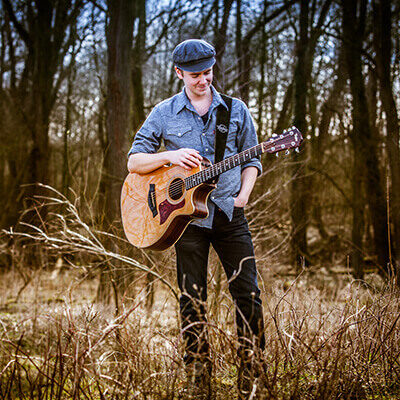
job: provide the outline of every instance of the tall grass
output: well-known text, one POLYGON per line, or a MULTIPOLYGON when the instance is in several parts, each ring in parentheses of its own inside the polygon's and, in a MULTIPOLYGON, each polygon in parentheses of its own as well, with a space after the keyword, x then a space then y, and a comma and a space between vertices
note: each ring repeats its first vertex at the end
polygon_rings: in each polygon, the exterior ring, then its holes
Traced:
MULTIPOLYGON (((0 279, 0 399, 131 399, 150 400, 185 399, 185 373, 182 361, 182 343, 178 320, 177 288, 172 278, 170 259, 150 259, 144 263, 107 249, 101 241, 101 235, 81 219, 75 207, 58 193, 46 201, 56 208, 51 212, 54 217, 49 227, 31 227, 30 233, 22 232, 20 236, 36 240, 49 254, 48 263, 39 270, 31 270, 25 265, 23 252, 13 251, 10 269, 2 272, 0 279), (134 291, 125 290, 112 307, 94 303, 99 278, 93 272, 115 259, 123 273, 140 272, 130 284, 134 286, 134 291), (63 254, 68 263, 54 269, 51 257, 63 254), (149 310, 148 274, 155 278, 151 281, 154 304, 149 310)), ((385 284, 369 275, 369 282, 354 281, 349 274, 336 275, 323 268, 305 271, 296 278, 276 276, 272 268, 267 268, 268 258, 258 257, 259 277, 264 302, 266 348, 254 366, 253 387, 248 399, 294 400, 299 399, 400 399, 400 293, 395 281, 385 284)), ((236 384, 238 367, 237 346, 233 317, 234 308, 216 261, 210 271, 209 326, 213 368, 212 399, 236 399, 236 384)))
MULTIPOLYGON (((177 318, 177 305, 174 296, 158 284, 156 302, 151 313, 146 310, 144 294, 122 303, 118 317, 113 308, 93 304, 87 300, 80 300, 78 295, 94 288, 96 281, 86 282, 83 287, 76 286, 63 294, 63 299, 56 295, 62 289, 53 282, 50 272, 43 273, 30 289, 25 291, 18 304, 9 301, 19 288, 10 281, 18 282, 11 271, 1 277, 3 282, 2 310, 0 316, 0 399, 173 399, 184 398, 185 374, 182 365, 182 346, 177 318)), ((395 285, 390 285, 377 292, 355 282, 350 282, 340 290, 336 299, 327 299, 324 292, 306 283, 308 276, 302 276, 284 291, 279 281, 272 282, 275 293, 264 297, 266 326, 266 349, 255 368, 253 393, 264 399, 395 399, 400 397, 400 341, 398 323, 400 316, 399 295, 395 285)), ((236 357, 237 342, 229 315, 233 305, 224 297, 223 303, 209 321, 210 336, 214 375, 213 380, 213 397, 217 399, 234 399, 238 361, 236 357)), ((76 277, 72 271, 62 272, 62 280, 73 282, 76 277)))

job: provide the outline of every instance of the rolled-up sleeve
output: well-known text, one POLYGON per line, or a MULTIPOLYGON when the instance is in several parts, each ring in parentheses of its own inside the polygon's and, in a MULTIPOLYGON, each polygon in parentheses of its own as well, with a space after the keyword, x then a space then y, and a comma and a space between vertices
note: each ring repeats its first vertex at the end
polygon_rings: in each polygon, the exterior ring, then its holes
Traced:
MULTIPOLYGON (((241 152, 245 150, 258 144, 258 140, 257 135, 252 118, 249 111, 247 107, 244 103, 238 100, 239 104, 242 124, 238 133, 237 140, 238 148, 238 152, 241 152)), ((262 172, 262 165, 260 161, 259 157, 255 157, 241 164, 241 170, 251 166, 257 167, 259 176, 262 172)))
POLYGON ((134 141, 128 154, 128 158, 131 154, 140 153, 156 153, 159 149, 161 144, 162 130, 162 115, 160 109, 156 106, 149 115, 135 136, 134 141))

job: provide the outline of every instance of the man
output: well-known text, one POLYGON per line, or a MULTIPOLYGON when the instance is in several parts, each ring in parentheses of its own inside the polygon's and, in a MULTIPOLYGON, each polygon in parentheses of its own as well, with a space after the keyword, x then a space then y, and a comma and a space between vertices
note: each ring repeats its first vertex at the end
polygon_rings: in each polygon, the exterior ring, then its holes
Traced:
MULTIPOLYGON (((262 309, 252 242, 243 208, 246 206, 257 176, 261 171, 261 162, 255 158, 220 175, 217 187, 208 199, 209 214, 208 218, 191 222, 175 246, 177 261, 178 284, 181 291, 180 305, 182 328, 186 352, 184 358, 190 377, 198 387, 204 386, 209 379, 211 365, 207 338, 206 311, 205 305, 207 296, 207 266, 210 243, 215 248, 229 280, 229 289, 236 306, 236 321, 240 344, 241 369, 239 379, 239 391, 245 396, 249 389, 250 373, 253 350, 263 349, 264 343, 262 309)), ((183 91, 157 105, 137 133, 129 155, 128 166, 129 172, 148 173, 168 163, 175 164, 187 169, 199 166, 204 156, 214 163, 217 113, 220 107, 228 108, 221 96, 212 85, 215 52, 214 47, 202 40, 188 40, 179 44, 172 53, 177 77, 185 83, 183 91), (162 140, 167 151, 158 152, 162 140)), ((224 158, 231 156, 257 144, 257 137, 250 114, 244 103, 237 99, 232 99, 229 129, 225 147, 224 158)))

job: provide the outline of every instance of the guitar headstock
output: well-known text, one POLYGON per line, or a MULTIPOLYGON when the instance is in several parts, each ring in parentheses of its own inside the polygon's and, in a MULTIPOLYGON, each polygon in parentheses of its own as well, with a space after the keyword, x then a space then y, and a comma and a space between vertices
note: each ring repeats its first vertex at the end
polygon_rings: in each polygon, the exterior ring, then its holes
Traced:
POLYGON ((298 151, 298 148, 302 142, 303 138, 300 131, 294 126, 287 130, 284 130, 282 134, 278 135, 275 134, 265 142, 262 143, 263 152, 276 153, 284 150, 288 150, 294 148, 298 151))

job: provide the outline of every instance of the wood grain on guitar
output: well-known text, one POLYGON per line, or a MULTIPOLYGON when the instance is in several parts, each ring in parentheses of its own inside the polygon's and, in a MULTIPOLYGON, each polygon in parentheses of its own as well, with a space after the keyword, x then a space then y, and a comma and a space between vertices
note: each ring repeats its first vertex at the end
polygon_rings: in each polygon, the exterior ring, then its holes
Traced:
POLYGON ((137 247, 155 250, 164 250, 174 244, 182 234, 189 223, 195 219, 208 217, 207 198, 216 186, 212 183, 214 178, 254 157, 266 152, 275 153, 293 148, 297 149, 303 139, 297 128, 293 127, 279 135, 275 135, 268 140, 233 156, 227 158, 212 166, 206 158, 199 167, 187 170, 177 166, 164 166, 148 174, 130 173, 124 181, 121 196, 121 206, 122 220, 126 236, 130 243, 137 247))

